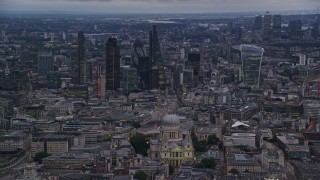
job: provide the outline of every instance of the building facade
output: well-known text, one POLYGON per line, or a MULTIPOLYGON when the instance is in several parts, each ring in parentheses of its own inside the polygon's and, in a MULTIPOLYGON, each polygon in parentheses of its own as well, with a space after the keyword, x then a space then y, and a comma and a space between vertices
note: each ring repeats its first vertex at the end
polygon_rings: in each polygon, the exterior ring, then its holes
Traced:
POLYGON ((150 148, 148 153, 149 157, 153 160, 159 160, 165 162, 165 163, 174 167, 179 167, 183 163, 188 160, 192 160, 194 156, 194 151, 190 134, 183 134, 183 133, 180 127, 179 121, 179 117, 175 115, 166 115, 163 120, 163 123, 160 129, 160 134, 157 140, 151 140, 150 148))
POLYGON ((117 39, 115 38, 108 38, 108 40, 106 44, 106 90, 117 90, 119 87, 120 89, 120 49, 118 45, 117 44, 117 39))
POLYGON ((261 63, 264 51, 264 49, 260 47, 252 45, 240 45, 242 64, 243 76, 243 80, 244 84, 253 87, 259 87, 260 83, 260 73, 261 63))

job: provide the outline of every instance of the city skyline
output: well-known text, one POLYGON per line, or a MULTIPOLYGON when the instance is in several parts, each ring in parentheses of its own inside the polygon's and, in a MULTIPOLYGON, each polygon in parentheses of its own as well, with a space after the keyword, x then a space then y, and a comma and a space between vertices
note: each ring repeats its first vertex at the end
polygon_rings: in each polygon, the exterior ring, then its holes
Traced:
POLYGON ((281 0, 283 1, 273 0, 266 1, 260 0, 229 0, 225 1, 221 0, 188 0, 184 1, 180 0, 65 0, 51 1, 29 0, 0 0, 0 9, 2 12, 21 11, 56 11, 79 12, 88 13, 92 12, 103 13, 212 13, 235 12, 260 11, 281 11, 304 10, 316 10, 320 6, 320 2, 316 0, 281 0))

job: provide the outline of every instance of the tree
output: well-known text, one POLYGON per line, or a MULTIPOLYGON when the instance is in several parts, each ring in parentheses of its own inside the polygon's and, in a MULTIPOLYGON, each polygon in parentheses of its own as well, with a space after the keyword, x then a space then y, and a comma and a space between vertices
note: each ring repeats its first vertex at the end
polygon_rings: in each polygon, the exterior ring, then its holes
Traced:
POLYGON ((136 171, 133 177, 135 179, 142 180, 146 180, 147 178, 147 174, 143 171, 136 171))
POLYGON ((212 135, 209 135, 207 139, 208 143, 208 144, 213 145, 217 144, 217 143, 219 140, 216 136, 215 134, 210 134, 212 135))
POLYGON ((136 153, 141 154, 144 156, 147 156, 147 151, 150 147, 150 146, 147 139, 146 140, 145 136, 141 135, 135 135, 130 138, 130 142, 134 149, 136 153))
POLYGON ((233 168, 233 170, 232 168, 229 172, 233 174, 239 174, 239 171, 238 170, 233 168))
POLYGON ((134 121, 131 125, 135 128, 140 128, 141 127, 140 122, 135 121, 135 123, 134 121))
POLYGON ((216 164, 214 159, 212 158, 205 158, 203 159, 198 163, 194 166, 197 168, 204 169, 204 168, 213 169, 215 168, 216 164))
POLYGON ((206 168, 210 168, 214 169, 216 164, 214 159, 212 158, 205 158, 200 161, 203 163, 206 168))
POLYGON ((206 141, 198 141, 198 140, 193 130, 191 134, 191 138, 192 140, 193 146, 196 152, 203 152, 207 151, 208 146, 206 141))
POLYGON ((33 159, 35 162, 39 162, 40 165, 42 163, 42 159, 47 157, 51 155, 46 152, 40 152, 38 153, 37 153, 33 159))

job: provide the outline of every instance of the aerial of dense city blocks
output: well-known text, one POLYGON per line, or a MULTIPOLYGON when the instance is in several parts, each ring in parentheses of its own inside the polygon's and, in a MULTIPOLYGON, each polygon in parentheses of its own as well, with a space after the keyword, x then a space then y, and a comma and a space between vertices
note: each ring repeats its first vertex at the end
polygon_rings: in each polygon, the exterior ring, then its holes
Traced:
POLYGON ((316 180, 320 179, 320 16, 318 12, 303 13, 275 13, 268 11, 257 13, 195 14, 186 15, 172 14, 103 14, 5 13, 0 16, 0 179, 35 180, 230 180, 236 179, 279 180, 316 180))

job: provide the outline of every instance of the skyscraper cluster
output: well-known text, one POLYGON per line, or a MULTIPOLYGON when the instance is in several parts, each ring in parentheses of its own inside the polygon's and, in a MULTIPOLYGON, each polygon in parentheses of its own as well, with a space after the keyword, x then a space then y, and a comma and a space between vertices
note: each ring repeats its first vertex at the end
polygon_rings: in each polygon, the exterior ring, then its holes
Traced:
POLYGON ((256 32, 261 32, 262 36, 263 39, 267 40, 272 38, 275 39, 280 39, 281 37, 281 31, 282 19, 281 15, 277 14, 273 16, 273 23, 272 20, 272 16, 268 10, 267 12, 265 12, 264 16, 259 15, 254 18, 253 27, 253 31, 256 32))
MULTIPOLYGON (((133 44, 133 55, 131 63, 132 67, 128 66, 124 68, 121 68, 120 57, 120 48, 117 42, 117 38, 113 37, 107 39, 106 45, 105 68, 105 90, 118 90, 119 88, 123 88, 122 85, 125 87, 129 84, 134 87, 130 88, 125 88, 133 90, 135 86, 141 89, 156 89, 165 90, 166 86, 166 81, 164 67, 156 25, 153 25, 152 29, 149 34, 149 52, 148 56, 145 50, 144 45, 139 39, 133 44), (127 73, 129 72, 134 75, 139 77, 134 79, 133 80, 127 73), (130 82, 121 83, 120 80, 130 80, 130 82), (121 79, 121 77, 130 77, 125 79, 121 79), (126 72, 122 74, 121 69, 126 72), (135 73, 132 73, 134 69, 135 73)), ((90 71, 86 70, 87 62, 85 59, 85 37, 82 31, 78 31, 78 35, 76 53, 75 57, 73 58, 72 69, 73 69, 72 78, 73 84, 78 85, 83 85, 86 81, 86 76, 91 77, 90 71)), ((194 69, 200 69, 197 65, 194 69)), ((100 86, 100 84, 96 87, 100 86)))

